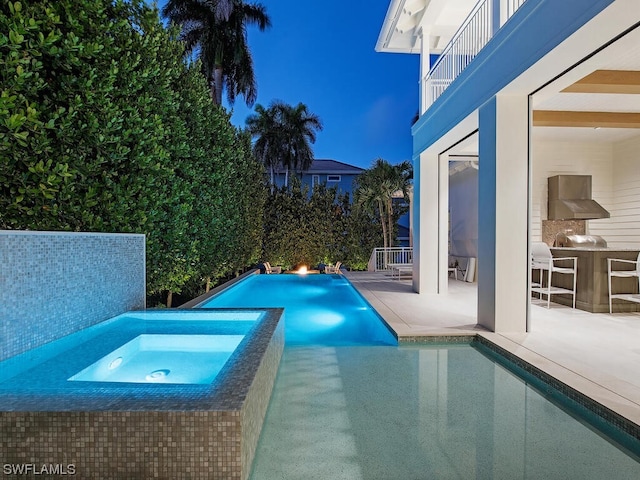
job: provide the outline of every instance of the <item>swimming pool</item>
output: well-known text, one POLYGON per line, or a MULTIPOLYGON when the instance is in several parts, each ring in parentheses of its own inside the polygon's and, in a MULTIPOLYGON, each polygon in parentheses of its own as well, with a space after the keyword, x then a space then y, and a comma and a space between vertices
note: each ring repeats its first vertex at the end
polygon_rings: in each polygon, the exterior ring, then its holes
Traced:
POLYGON ((197 305, 200 308, 241 307, 246 308, 285 307, 285 338, 287 345, 397 345, 397 340, 383 320, 342 274, 310 275, 280 274, 282 275, 252 275, 197 305))
POLYGON ((632 440, 626 444, 615 444, 594 427, 589 418, 576 415, 576 409, 555 401, 547 388, 539 389, 494 360, 491 354, 474 344, 451 345, 440 344, 393 347, 309 347, 285 348, 254 462, 251 478, 255 480, 297 480, 303 478, 346 480, 386 479, 558 479, 567 480, 640 479, 639 444, 632 440))

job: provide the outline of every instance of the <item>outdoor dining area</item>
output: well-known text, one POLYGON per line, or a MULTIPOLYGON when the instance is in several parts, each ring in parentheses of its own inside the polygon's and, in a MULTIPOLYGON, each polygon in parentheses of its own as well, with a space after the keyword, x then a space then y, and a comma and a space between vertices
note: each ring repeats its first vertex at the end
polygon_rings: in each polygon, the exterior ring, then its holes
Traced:
POLYGON ((576 243, 562 243, 563 246, 549 247, 545 242, 533 242, 531 251, 532 255, 531 262, 532 274, 531 292, 546 301, 547 308, 554 302, 593 313, 635 312, 640 310, 640 250, 634 249, 608 247, 602 238, 593 239, 597 244, 586 243, 585 239, 576 238, 576 243))

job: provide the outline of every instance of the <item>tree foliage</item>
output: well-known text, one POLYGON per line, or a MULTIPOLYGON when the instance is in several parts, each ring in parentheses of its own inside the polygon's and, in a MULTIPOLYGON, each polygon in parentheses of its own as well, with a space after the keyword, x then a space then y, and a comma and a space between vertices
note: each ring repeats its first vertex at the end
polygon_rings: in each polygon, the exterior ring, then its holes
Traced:
POLYGON ((269 171, 272 186, 274 182, 273 175, 275 170, 282 168, 286 171, 284 185, 288 186, 288 174, 290 169, 296 171, 306 171, 311 165, 314 158, 312 145, 316 140, 316 133, 324 128, 320 118, 311 112, 305 104, 299 103, 295 106, 279 101, 273 101, 267 109, 260 105, 256 105, 256 113, 249 116, 246 121, 248 130, 255 139, 254 148, 255 155, 265 166, 269 171))
POLYGON ((384 247, 392 247, 397 234, 397 220, 405 211, 394 206, 394 198, 403 200, 408 204, 408 193, 413 174, 411 163, 406 161, 396 165, 392 165, 384 159, 376 159, 371 168, 359 175, 356 182, 355 197, 355 205, 363 211, 377 216, 382 233, 384 247))
POLYGON ((243 95, 248 106, 252 106, 257 98, 257 85, 254 73, 252 56, 247 41, 247 25, 255 25, 262 31, 272 25, 263 5, 246 3, 241 0, 169 0, 163 9, 163 15, 181 28, 181 38, 185 45, 185 56, 189 58, 195 55, 200 61, 203 73, 210 87, 211 97, 218 106, 222 103, 222 88, 226 89, 228 103, 233 104, 237 95, 243 95))
POLYGON ((157 11, 140 0, 46 0, 0 3, 0 228, 13 229, 130 232, 146 233, 147 241, 148 290, 178 292, 189 281, 221 277, 257 260, 260 250, 252 243, 262 232, 262 206, 265 195, 260 165, 251 157, 248 139, 230 124, 228 113, 212 104, 198 63, 188 66, 182 62, 183 45, 177 40, 178 32, 162 26, 157 11), (237 200, 249 191, 253 200, 237 200))
POLYGON ((263 259, 275 265, 281 265, 288 268, 300 263, 313 266, 323 263, 333 263, 341 261, 353 269, 366 269, 369 257, 373 248, 379 245, 381 239, 376 230, 371 227, 371 217, 352 208, 348 194, 339 194, 336 188, 328 188, 324 185, 317 185, 311 193, 306 186, 302 186, 297 177, 293 177, 290 188, 284 187, 274 190, 266 199, 264 223, 265 227, 263 259))

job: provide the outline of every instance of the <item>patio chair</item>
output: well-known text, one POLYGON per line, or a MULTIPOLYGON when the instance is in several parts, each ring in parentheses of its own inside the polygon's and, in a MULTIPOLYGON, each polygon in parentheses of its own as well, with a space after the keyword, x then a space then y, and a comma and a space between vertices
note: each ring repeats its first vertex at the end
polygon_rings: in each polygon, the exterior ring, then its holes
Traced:
POLYGON ((629 278, 638 277, 638 286, 633 290, 638 290, 640 287, 640 252, 636 261, 613 258, 607 258, 608 289, 609 295, 609 312, 612 313, 612 299, 618 299, 631 302, 640 303, 640 294, 633 292, 618 292, 614 294, 612 292, 612 277, 625 278, 629 278), (619 268, 625 265, 632 268, 632 269, 613 269, 615 263, 619 268))
POLYGON ((278 266, 274 267, 271 266, 269 262, 264 262, 265 269, 265 273, 269 274, 274 273, 278 273, 276 274, 282 273, 282 267, 278 266))
POLYGON ((332 273, 339 274, 341 273, 340 269, 342 264, 339 260, 339 262, 336 262, 335 266, 331 266, 329 265, 325 266, 325 273, 329 274, 332 273))
POLYGON ((539 281, 531 284, 531 291, 539 294, 541 299, 545 294, 547 297, 547 308, 550 308, 550 300, 552 295, 563 294, 567 294, 572 295, 572 305, 575 309, 576 301, 577 261, 577 257, 553 257, 549 247, 545 242, 533 242, 531 248, 531 270, 539 270, 540 274, 539 281), (559 273, 573 276, 572 289, 552 286, 552 273, 559 273), (571 262, 571 266, 556 266, 557 261, 571 262), (546 286, 544 280, 544 272, 547 271, 546 286))

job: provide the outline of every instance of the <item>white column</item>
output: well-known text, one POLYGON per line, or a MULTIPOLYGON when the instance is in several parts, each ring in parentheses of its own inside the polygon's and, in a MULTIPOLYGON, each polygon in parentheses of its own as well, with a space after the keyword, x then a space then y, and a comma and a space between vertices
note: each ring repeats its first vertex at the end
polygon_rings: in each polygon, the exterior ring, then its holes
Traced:
POLYGON ((430 72, 430 29, 425 27, 420 27, 420 34, 419 42, 420 48, 420 70, 419 93, 419 97, 420 115, 423 114, 431 103, 430 92, 424 78, 430 72))
POLYGON ((527 277, 529 270, 527 247, 528 239, 528 151, 528 104, 526 96, 496 96, 484 104, 479 110, 479 187, 478 276, 478 323, 495 332, 525 332, 528 303, 527 277))
POLYGON ((443 154, 438 156, 439 170, 438 207, 438 293, 443 294, 448 292, 448 269, 449 245, 449 154, 443 154))
POLYGON ((413 258, 413 290, 419 293, 438 293, 438 248, 439 208, 438 201, 439 165, 437 153, 431 153, 425 150, 414 161, 414 198, 413 223, 414 235, 413 258))
POLYGON ((414 211, 413 213, 414 207, 414 193, 413 195, 414 188, 412 184, 409 189, 408 193, 409 201, 409 246, 413 248, 413 233, 414 211))

